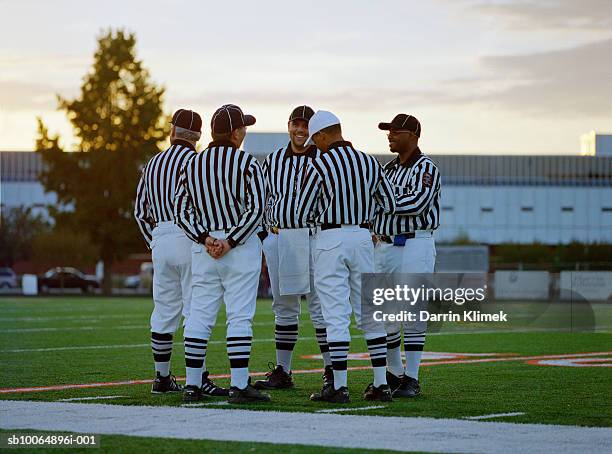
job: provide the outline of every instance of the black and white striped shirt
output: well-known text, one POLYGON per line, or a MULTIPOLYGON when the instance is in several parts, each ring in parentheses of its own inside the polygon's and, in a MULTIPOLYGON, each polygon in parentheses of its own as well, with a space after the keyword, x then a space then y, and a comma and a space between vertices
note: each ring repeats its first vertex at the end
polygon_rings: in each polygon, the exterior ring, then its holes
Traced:
POLYGON ((134 216, 147 243, 149 246, 152 239, 152 230, 157 222, 174 221, 174 198, 180 172, 183 167, 196 153, 193 145, 186 141, 178 139, 173 141, 168 149, 153 156, 144 168, 137 189, 134 216))
POLYGON ((305 218, 299 218, 298 204, 300 200, 299 195, 306 176, 307 170, 311 163, 321 152, 314 146, 309 147, 304 153, 299 154, 293 153, 290 142, 288 145, 274 152, 267 156, 262 166, 266 183, 265 226, 273 226, 281 228, 303 228, 308 226, 305 218))
POLYGON ((375 207, 380 207, 386 212, 392 212, 396 209, 393 189, 382 168, 375 158, 353 148, 351 142, 341 141, 332 144, 327 152, 322 152, 312 163, 307 173, 306 181, 302 189, 300 208, 302 217, 306 213, 310 222, 316 225, 327 224, 350 224, 357 225, 370 222, 373 216, 375 207))
POLYGON ((418 230, 434 230, 439 227, 440 219, 440 208, 441 176, 434 162, 417 148, 415 152, 408 161, 403 164, 397 158, 386 164, 384 168, 385 172, 394 186, 397 202, 396 211, 392 214, 377 212, 373 225, 375 233, 382 235, 394 235, 414 232, 418 230))
POLYGON ((265 186, 262 168, 253 156, 237 148, 230 142, 214 141, 203 151, 197 154, 184 168, 180 178, 175 201, 175 216, 177 223, 193 241, 203 243, 210 231, 226 230, 228 234, 226 238, 232 247, 243 242, 259 228, 263 218, 265 186))

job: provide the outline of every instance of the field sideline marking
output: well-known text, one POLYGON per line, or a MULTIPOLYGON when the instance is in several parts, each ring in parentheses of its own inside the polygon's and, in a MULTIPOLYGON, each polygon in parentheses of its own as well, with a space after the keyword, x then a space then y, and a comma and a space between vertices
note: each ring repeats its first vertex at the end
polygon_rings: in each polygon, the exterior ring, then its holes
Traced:
MULTIPOLYGON (((423 362, 420 366, 429 366, 455 364, 465 364, 516 361, 525 361, 543 359, 552 359, 569 358, 590 356, 594 357, 612 354, 609 350, 608 352, 594 352, 552 355, 526 356, 515 356, 496 358, 463 359, 455 360, 446 360, 423 362)), ((152 379, 140 379, 138 380, 130 380, 107 382, 42 386, 11 388, 0 388, 0 394, 9 394, 33 392, 56 391, 71 389, 82 389, 104 387, 132 385, 147 384, 151 383, 152 379)), ((310 369, 296 370, 292 371, 293 375, 323 373, 324 369, 316 368, 318 369, 310 369)), ((358 370, 370 370, 371 366, 362 366, 348 367, 347 370, 355 371, 358 370)), ((217 374, 215 375, 210 375, 210 378, 229 378, 230 374, 217 374)), ((268 372, 251 372, 250 376, 263 376, 268 372)), ((177 377, 177 380, 184 380, 184 377, 177 377)))
POLYGON ((59 399, 58 402, 63 402, 82 401, 98 400, 107 399, 111 399, 129 397, 127 396, 116 395, 114 396, 99 396, 81 397, 71 398, 59 399))
POLYGON ((3 401, 0 410, 0 428, 10 430, 21 429, 152 437, 160 438, 278 443, 330 447, 406 450, 424 452, 477 452, 514 453, 553 452, 557 454, 580 452, 608 452, 612 429, 604 427, 588 427, 465 420, 445 418, 382 416, 346 414, 268 411, 239 409, 166 407, 26 401, 3 401), (181 423, 169 424, 169 420, 181 423), (411 432, 415 437, 406 437, 411 432))
POLYGON ((357 411, 375 409, 386 408, 386 406, 375 406, 357 407, 349 408, 351 407, 344 408, 340 408, 324 409, 315 411, 315 413, 333 413, 340 412, 357 411))
POLYGON ((526 414, 523 412, 512 412, 510 413, 506 413, 492 414, 476 416, 463 417, 462 419, 471 420, 481 420, 497 418, 502 417, 506 417, 521 416, 526 414))

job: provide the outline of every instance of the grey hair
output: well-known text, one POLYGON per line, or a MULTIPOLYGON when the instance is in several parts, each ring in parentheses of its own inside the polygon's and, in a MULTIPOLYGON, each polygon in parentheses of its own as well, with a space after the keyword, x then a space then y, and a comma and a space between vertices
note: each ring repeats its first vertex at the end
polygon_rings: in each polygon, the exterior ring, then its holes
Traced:
POLYGON ((175 137, 178 139, 182 139, 191 142, 195 142, 199 141, 201 134, 202 133, 193 131, 181 127, 175 126, 175 137))

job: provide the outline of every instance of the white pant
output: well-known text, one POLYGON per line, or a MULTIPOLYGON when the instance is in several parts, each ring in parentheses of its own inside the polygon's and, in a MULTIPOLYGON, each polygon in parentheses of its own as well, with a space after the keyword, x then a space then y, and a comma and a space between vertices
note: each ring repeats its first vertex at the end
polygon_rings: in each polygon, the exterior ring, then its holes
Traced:
MULTIPOLYGON (((375 247, 375 265, 376 273, 434 273, 436 253, 433 236, 428 236, 410 239, 407 239, 404 246, 397 246, 379 241, 375 247)), ((404 332, 423 332, 426 328, 426 322, 420 322, 404 322, 400 325, 403 327, 404 332)), ((398 323, 386 323, 385 326, 390 335, 398 330, 398 323)))
MULTIPOLYGON (((227 337, 233 337, 252 336, 252 320, 255 313, 257 292, 261 267, 261 256, 262 252, 261 243, 257 235, 251 235, 244 244, 239 245, 229 251, 226 255, 219 259, 215 259, 210 256, 203 245, 197 244, 192 245, 192 299, 190 312, 186 322, 184 336, 201 339, 209 339, 222 302, 225 302, 227 319, 227 337)), ((227 237, 224 231, 211 232, 211 236, 219 239, 227 237)))
POLYGON ((152 233, 152 259, 154 271, 153 276, 153 292, 154 308, 151 318, 151 331, 163 334, 175 332, 179 326, 181 315, 187 317, 189 310, 191 298, 191 247, 193 243, 184 233, 181 229, 172 222, 160 222, 154 229, 152 233))
MULTIPOLYGON (((374 273, 374 261, 373 246, 369 231, 355 226, 343 226, 342 228, 319 231, 316 237, 314 251, 314 264, 315 270, 314 277, 315 287, 320 299, 322 312, 326 325, 328 342, 345 342, 350 341, 350 334, 349 329, 351 312, 354 313, 357 326, 362 329, 361 310, 361 273, 374 273)), ((368 337, 385 336, 384 328, 381 324, 379 329, 369 333, 368 337)))
MULTIPOLYGON (((301 295, 281 295, 279 287, 279 265, 278 234, 269 233, 263 243, 263 250, 265 255, 273 298, 272 308, 275 315, 275 323, 284 326, 298 324, 301 305, 300 306, 301 295)), ((311 292, 306 295, 310 317, 315 328, 325 328, 325 324, 322 313, 319 298, 316 291, 314 281, 314 264, 313 260, 314 244, 314 239, 310 236, 310 284, 311 292)))
POLYGON ((397 246, 379 241, 376 245, 375 250, 375 263, 376 273, 434 273, 436 253, 433 236, 419 238, 407 239, 404 246, 397 246))

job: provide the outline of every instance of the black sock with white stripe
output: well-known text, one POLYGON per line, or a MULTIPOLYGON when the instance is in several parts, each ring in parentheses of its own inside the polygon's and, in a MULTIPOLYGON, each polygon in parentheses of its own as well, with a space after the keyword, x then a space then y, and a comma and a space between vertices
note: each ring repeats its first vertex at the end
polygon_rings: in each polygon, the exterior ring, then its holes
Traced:
POLYGON ((332 364, 330 355, 329 346, 327 340, 326 328, 315 328, 317 341, 322 355, 324 366, 329 366, 332 364))
POLYGON ((248 367, 250 356, 252 341, 252 336, 244 336, 242 337, 227 337, 227 349, 231 371, 231 386, 234 386, 240 389, 246 388, 248 381, 248 367))
POLYGON ((419 369, 425 342, 425 332, 410 332, 404 331, 404 344, 406 363, 406 375, 418 380, 419 369))
POLYGON ((276 355, 277 365, 281 365, 288 374, 291 370, 292 353, 298 337, 298 324, 288 325, 282 325, 276 324, 275 327, 276 355))
POLYGON ((170 372, 170 364, 173 341, 173 335, 170 333, 161 333, 151 332, 151 346, 153 354, 153 358, 155 363, 155 370, 163 377, 169 376, 170 372))
POLYGON ((347 360, 349 349, 349 341, 344 342, 328 342, 334 377, 334 388, 337 389, 347 386, 347 360))
POLYGON ((401 334, 398 330, 398 332, 387 334, 387 365, 389 372, 398 377, 402 376, 404 373, 404 366, 402 362, 401 347, 401 334))
POLYGON ((386 336, 381 336, 368 339, 366 336, 366 341, 370 357, 373 370, 374 378, 373 382, 375 387, 382 385, 387 383, 386 379, 387 351, 387 340, 386 336))
POLYGON ((202 383, 202 374, 205 369, 205 362, 207 347, 207 339, 185 337, 184 341, 185 351, 186 377, 186 385, 201 387, 202 383))

